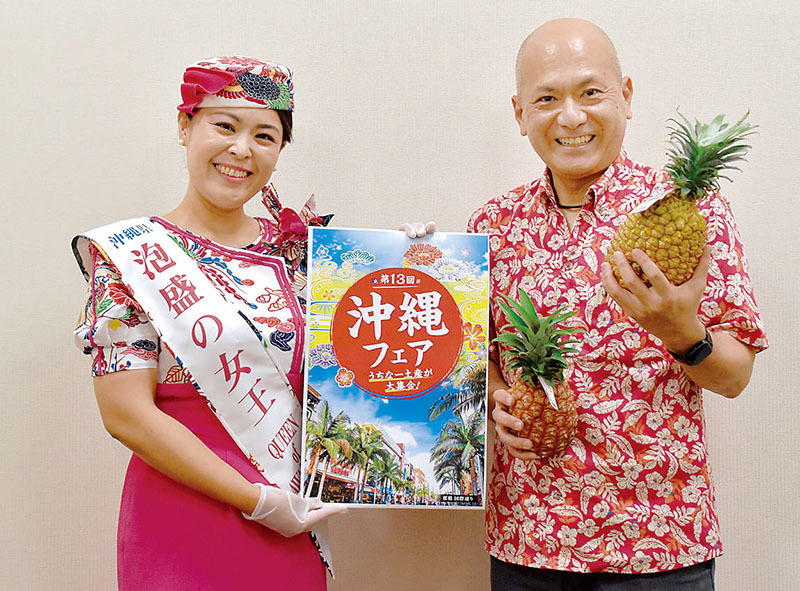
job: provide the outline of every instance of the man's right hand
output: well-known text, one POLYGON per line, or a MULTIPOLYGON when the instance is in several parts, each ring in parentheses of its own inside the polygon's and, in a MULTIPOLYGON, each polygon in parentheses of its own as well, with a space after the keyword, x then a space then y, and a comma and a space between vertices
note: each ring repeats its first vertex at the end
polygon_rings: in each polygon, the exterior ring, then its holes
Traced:
POLYGON ((493 392, 494 408, 492 412, 492 419, 494 420, 497 437, 512 456, 525 461, 538 459, 538 455, 530 451, 533 445, 529 439, 519 437, 513 433, 522 428, 522 421, 507 412, 514 401, 513 397, 506 389, 498 389, 493 392))

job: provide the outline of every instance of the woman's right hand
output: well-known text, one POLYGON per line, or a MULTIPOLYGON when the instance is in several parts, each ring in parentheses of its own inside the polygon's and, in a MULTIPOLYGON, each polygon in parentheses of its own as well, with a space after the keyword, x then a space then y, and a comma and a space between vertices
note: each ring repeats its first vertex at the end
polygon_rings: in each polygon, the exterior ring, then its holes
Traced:
POLYGON ((255 483, 260 489, 259 500, 253 512, 249 515, 243 513, 246 519, 255 521, 279 533, 285 537, 291 537, 310 530, 321 521, 333 515, 347 512, 347 507, 343 505, 322 503, 318 498, 306 498, 282 489, 260 483, 255 483))

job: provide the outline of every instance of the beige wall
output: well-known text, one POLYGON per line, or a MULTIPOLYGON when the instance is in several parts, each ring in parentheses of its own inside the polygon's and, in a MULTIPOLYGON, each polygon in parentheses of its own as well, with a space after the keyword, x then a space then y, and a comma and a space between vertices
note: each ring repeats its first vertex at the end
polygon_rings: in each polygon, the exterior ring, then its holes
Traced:
MULTIPOLYGON (((704 119, 723 111, 735 117, 749 108, 760 127, 749 164, 726 189, 740 224, 772 348, 759 357, 750 388, 735 402, 707 395, 712 450, 726 554, 718 563, 718 588, 728 591, 795 590, 800 537, 797 363, 798 217, 796 172, 799 10, 791 2, 729 3, 687 0, 672 3, 626 2, 443 1, 341 2, 184 0, 120 2, 10 0, 4 3, 0 40, 3 58, 0 127, 3 137, 1 223, 6 278, 2 292, 3 325, 0 510, 0 588, 77 590, 114 588, 115 518, 127 453, 103 432, 91 392, 87 360, 72 347, 71 331, 85 288, 67 246, 72 233, 127 216, 164 212, 181 197, 185 179, 182 151, 176 144, 175 118, 181 67, 197 58, 227 53, 251 54, 287 63, 296 70, 297 141, 282 155, 275 181, 286 202, 297 206, 313 191, 323 209, 337 212, 336 225, 393 228, 402 220, 435 218, 442 230, 462 230, 470 212, 489 197, 538 175, 542 166, 516 129, 510 105, 515 49, 531 27, 553 16, 584 16, 605 27, 618 46, 624 70, 635 79, 634 114, 626 144, 632 156, 656 166, 664 162, 665 121, 677 108, 704 119)), ((340 575, 331 590, 488 589, 488 561, 482 549, 482 515, 477 512, 421 512, 381 510, 350 513, 331 524, 340 575)))

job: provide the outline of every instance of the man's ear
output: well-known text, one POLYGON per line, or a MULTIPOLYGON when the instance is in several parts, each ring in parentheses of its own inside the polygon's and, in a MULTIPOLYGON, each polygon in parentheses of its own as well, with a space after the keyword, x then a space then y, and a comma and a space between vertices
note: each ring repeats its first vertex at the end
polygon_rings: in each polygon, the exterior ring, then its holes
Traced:
POLYGON ((632 108, 631 108, 633 92, 633 88, 632 81, 630 77, 624 77, 622 81, 622 91, 623 97, 627 106, 626 116, 628 120, 632 119, 632 108))
POLYGON ((522 118, 524 113, 518 95, 514 95, 511 99, 515 117, 520 129, 520 133, 523 137, 527 135, 527 130, 522 118))

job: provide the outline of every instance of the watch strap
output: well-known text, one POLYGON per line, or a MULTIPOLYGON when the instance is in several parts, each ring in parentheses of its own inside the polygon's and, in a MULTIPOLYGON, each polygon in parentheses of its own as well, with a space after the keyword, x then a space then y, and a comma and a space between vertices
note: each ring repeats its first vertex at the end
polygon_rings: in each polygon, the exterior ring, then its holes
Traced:
POLYGON ((708 329, 706 328, 704 338, 696 343, 683 354, 679 354, 672 351, 668 351, 673 358, 685 365, 692 366, 697 365, 709 356, 713 350, 713 344, 708 329))

